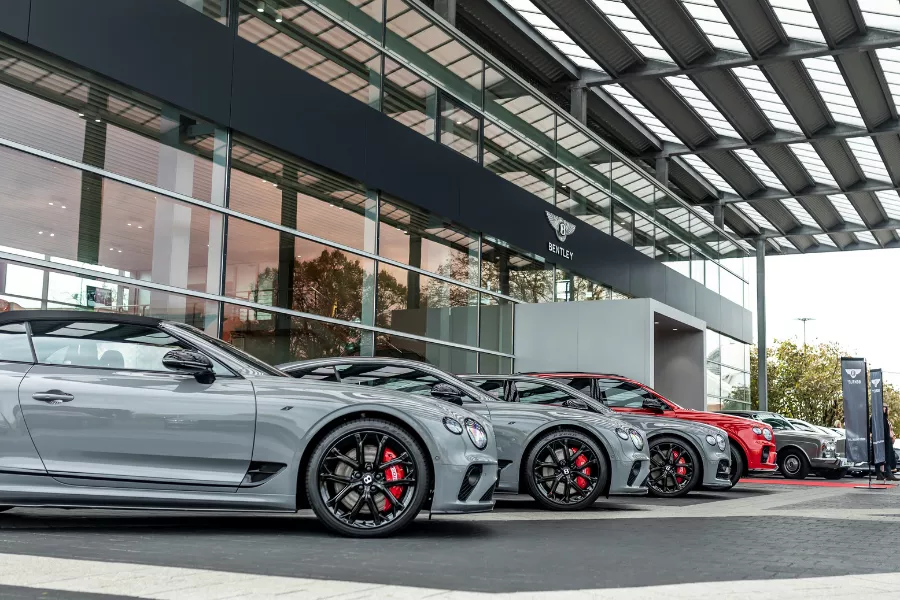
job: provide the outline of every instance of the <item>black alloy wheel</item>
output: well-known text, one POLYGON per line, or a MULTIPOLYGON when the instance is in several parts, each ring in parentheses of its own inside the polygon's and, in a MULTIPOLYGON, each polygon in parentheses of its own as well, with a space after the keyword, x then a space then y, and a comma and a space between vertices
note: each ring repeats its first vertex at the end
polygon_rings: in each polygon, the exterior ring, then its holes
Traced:
POLYGON ((730 454, 731 465, 730 463, 730 474, 729 479, 732 485, 728 489, 733 488, 744 474, 744 460, 742 455, 736 447, 736 444, 732 439, 731 443, 730 454))
POLYGON ((600 445, 590 437, 574 430, 562 430, 548 433, 538 439, 529 452, 524 463, 526 480, 531 494, 542 507, 552 510, 578 510, 592 505, 606 488, 608 477, 605 455, 600 445))
POLYGON ((682 496, 693 490, 699 480, 700 470, 696 453, 687 443, 675 437, 661 437, 650 441, 649 453, 650 457, 650 468, 648 482, 649 494, 658 497, 674 498, 682 496))
POLYGON ((790 449, 778 454, 779 470, 785 478, 802 480, 806 478, 809 473, 810 465, 805 456, 797 450, 790 449))
POLYGON ((319 444, 310 459, 306 477, 307 493, 311 507, 324 524, 340 534, 357 537, 372 537, 389 535, 404 527, 415 518, 427 498, 430 476, 428 464, 418 443, 403 429, 389 422, 375 419, 359 419, 342 425, 331 431, 319 444))

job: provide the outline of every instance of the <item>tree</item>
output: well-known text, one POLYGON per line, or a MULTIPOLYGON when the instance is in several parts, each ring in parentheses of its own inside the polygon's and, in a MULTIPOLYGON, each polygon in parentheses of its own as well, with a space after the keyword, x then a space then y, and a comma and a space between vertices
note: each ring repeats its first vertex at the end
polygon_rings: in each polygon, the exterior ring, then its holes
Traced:
MULTIPOLYGON (((802 346, 791 340, 776 341, 774 346, 767 349, 768 409, 790 418, 798 418, 814 424, 826 426, 843 426, 843 396, 839 357, 855 355, 835 342, 802 346)), ((884 403, 889 407, 889 413, 895 433, 900 433, 900 390, 889 384, 883 384, 884 403)), ((758 354, 756 348, 751 348, 751 385, 750 390, 752 406, 758 409, 758 354)))

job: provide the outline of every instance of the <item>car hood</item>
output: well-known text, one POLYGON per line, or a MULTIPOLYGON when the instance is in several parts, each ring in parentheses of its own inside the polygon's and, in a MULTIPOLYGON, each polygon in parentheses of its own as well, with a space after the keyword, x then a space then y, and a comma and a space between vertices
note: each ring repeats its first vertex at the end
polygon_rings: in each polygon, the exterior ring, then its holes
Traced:
POLYGON ((727 433, 721 428, 701 422, 650 415, 637 415, 619 414, 618 417, 622 420, 637 426, 649 432, 661 429, 677 430, 687 433, 691 433, 704 439, 706 435, 723 435, 727 437, 727 433))
POLYGON ((782 429, 774 431, 777 440, 782 442, 787 441, 814 441, 819 442, 825 440, 835 442, 837 441, 837 437, 828 435, 823 433, 821 434, 796 430, 786 430, 782 429))
MULTIPOLYGON (((705 411, 700 411, 689 409, 679 409, 676 413, 671 416, 695 422, 700 422, 723 429, 731 428, 750 428, 755 427, 771 429, 771 426, 753 419, 720 413, 705 411)), ((668 411, 662 416, 669 416, 668 411)))
POLYGON ((286 395, 315 393, 331 396, 348 404, 388 404, 399 401, 404 404, 415 403, 417 415, 439 419, 449 416, 461 422, 468 418, 484 421, 484 416, 443 400, 383 388, 331 382, 323 382, 305 379, 298 379, 287 377, 261 376, 250 380, 256 384, 262 384, 270 391, 275 390, 286 395))

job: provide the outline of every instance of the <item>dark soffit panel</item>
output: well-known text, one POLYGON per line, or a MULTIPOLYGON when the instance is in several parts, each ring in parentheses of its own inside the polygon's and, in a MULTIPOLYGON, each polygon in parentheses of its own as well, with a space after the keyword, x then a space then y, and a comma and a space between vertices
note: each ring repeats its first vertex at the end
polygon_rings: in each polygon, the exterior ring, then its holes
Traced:
POLYGON ((0 4, 0 32, 23 41, 27 41, 29 25, 29 17, 31 0, 3 0, 0 4))

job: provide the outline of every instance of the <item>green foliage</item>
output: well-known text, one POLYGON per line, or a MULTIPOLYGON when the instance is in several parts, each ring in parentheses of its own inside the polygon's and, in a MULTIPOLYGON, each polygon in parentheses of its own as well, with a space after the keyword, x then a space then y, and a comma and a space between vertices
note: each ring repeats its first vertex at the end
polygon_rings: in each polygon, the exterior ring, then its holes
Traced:
MULTIPOLYGON (((843 400, 840 370, 840 357, 855 354, 834 342, 803 346, 792 340, 776 341, 773 347, 767 348, 768 409, 788 417, 801 419, 817 425, 843 427, 843 400)), ((883 393, 895 432, 900 432, 900 391, 889 384, 884 384, 883 393)), ((758 408, 758 351, 754 346, 751 350, 751 398, 753 407, 758 408)))

